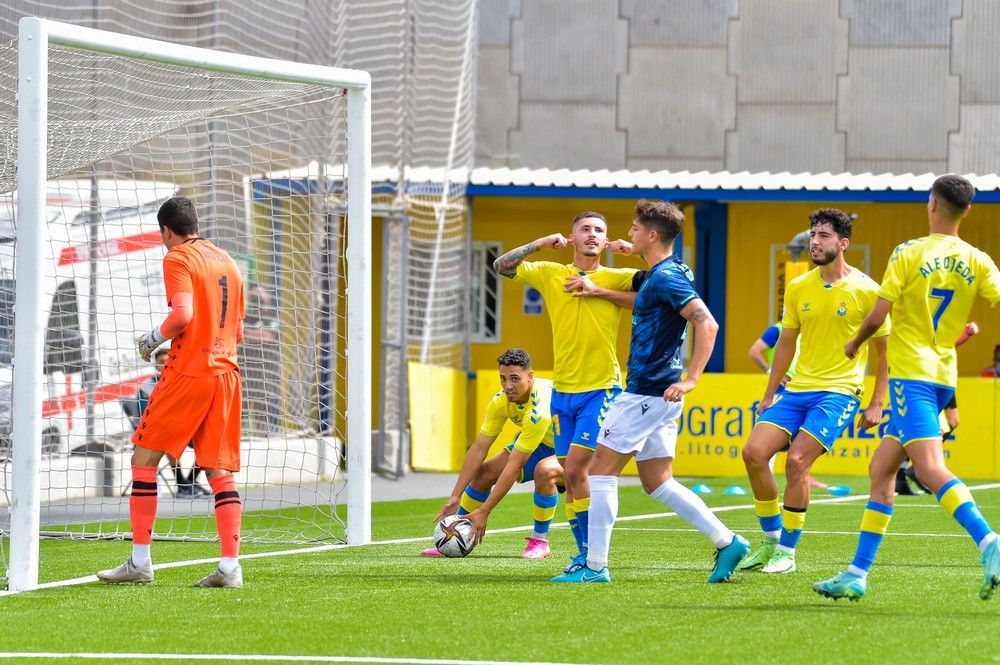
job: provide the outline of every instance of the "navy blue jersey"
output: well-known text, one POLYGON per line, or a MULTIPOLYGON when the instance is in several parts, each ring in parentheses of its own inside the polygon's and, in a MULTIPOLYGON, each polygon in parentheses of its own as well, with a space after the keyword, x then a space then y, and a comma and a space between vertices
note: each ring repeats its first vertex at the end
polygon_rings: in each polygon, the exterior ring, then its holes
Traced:
POLYGON ((626 391, 639 395, 661 396, 668 386, 680 380, 683 370, 681 359, 681 347, 686 337, 687 320, 678 313, 690 300, 700 297, 693 287, 694 278, 691 269, 676 256, 671 256, 652 267, 640 287, 634 304, 626 391))

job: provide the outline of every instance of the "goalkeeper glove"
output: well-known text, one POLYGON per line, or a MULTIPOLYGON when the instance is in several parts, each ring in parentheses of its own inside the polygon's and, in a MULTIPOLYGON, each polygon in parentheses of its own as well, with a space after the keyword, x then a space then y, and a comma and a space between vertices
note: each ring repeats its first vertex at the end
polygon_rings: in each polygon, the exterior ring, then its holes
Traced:
POLYGON ((136 338, 136 345, 138 354, 144 361, 149 362, 153 353, 167 338, 163 336, 158 326, 153 328, 150 332, 142 335, 136 338))

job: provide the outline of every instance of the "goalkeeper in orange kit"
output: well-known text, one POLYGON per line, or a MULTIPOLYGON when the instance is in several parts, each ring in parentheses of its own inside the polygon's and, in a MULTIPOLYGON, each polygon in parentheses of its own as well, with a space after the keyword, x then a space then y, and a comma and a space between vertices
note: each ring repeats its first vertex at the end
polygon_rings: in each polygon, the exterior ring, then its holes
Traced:
POLYGON ((133 489, 129 504, 134 548, 130 557, 119 567, 98 572, 96 577, 110 583, 153 581, 150 547, 157 507, 157 466, 164 453, 177 457, 192 440, 197 463, 207 474, 215 499, 215 513, 222 554, 218 569, 196 583, 199 587, 240 587, 243 583, 239 559, 241 502, 232 473, 240 470, 241 382, 236 360, 238 343, 242 341, 244 308, 243 280, 237 265, 225 251, 198 235, 198 218, 193 203, 185 197, 173 197, 162 205, 157 214, 162 240, 168 250, 163 260, 163 274, 170 313, 160 325, 137 339, 137 351, 147 362, 156 348, 171 338, 169 360, 149 400, 132 440, 136 447, 132 459, 133 489))

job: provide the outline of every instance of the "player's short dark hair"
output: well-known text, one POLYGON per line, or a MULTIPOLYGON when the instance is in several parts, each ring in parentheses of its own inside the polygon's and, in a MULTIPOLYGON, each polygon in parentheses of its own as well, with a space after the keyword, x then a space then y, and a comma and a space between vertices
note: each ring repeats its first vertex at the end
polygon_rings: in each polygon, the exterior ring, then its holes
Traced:
POLYGON ((154 363, 160 356, 169 354, 169 347, 161 346, 155 350, 153 354, 154 363))
POLYGON ((531 369, 532 365, 531 359, 529 355, 524 349, 518 348, 512 348, 507 350, 497 358, 498 365, 505 366, 518 366, 526 370, 531 369))
POLYGON ((668 244, 674 240, 682 231, 684 220, 684 215, 681 209, 673 203, 640 199, 637 203, 634 210, 634 219, 644 226, 657 232, 661 243, 668 244))
POLYGON ((157 221, 161 228, 168 228, 175 233, 182 236, 190 236, 198 234, 198 219, 195 207, 191 200, 183 196, 175 196, 163 203, 157 213, 157 221))
POLYGON ((853 227, 851 217, 846 213, 838 209, 832 208, 822 208, 814 211, 809 215, 810 225, 811 228, 821 224, 829 224, 839 238, 851 238, 853 227))
POLYGON ((975 194, 975 188, 966 178, 953 174, 939 176, 934 182, 931 189, 931 193, 938 202, 944 205, 946 214, 953 218, 961 216, 970 206, 975 194))
POLYGON ((592 211, 583 211, 575 216, 572 223, 571 228, 575 228, 576 224, 583 219, 592 218, 602 220, 607 226, 607 221, 604 215, 598 212, 592 211))

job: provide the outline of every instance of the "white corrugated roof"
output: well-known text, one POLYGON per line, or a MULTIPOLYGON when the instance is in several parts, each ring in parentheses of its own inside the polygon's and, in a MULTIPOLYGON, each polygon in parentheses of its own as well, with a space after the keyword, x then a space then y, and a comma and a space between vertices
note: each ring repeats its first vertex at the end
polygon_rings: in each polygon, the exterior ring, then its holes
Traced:
MULTIPOLYGON (((451 183, 466 183, 478 186, 553 187, 568 188, 697 190, 714 191, 832 191, 884 192, 928 191, 937 174, 846 173, 730 172, 648 171, 529 168, 479 167, 470 170, 462 168, 448 170, 428 167, 407 167, 404 172, 405 180, 416 183, 440 183, 446 178, 451 183)), ((965 174, 979 192, 1000 191, 1000 177, 996 174, 965 174)), ((374 183, 396 183, 399 179, 399 169, 391 166, 373 166, 371 173, 374 183)), ((313 162, 309 166, 282 172, 283 177, 316 176, 320 171, 313 162)), ((326 168, 327 173, 347 173, 342 164, 326 168)))
MULTIPOLYGON (((474 185, 586 187, 632 189, 766 190, 852 191, 928 191, 937 174, 808 173, 732 172, 723 171, 717 172, 600 170, 534 169, 519 169, 478 167, 472 170, 469 182, 474 185)), ((970 174, 965 175, 980 192, 1000 189, 1000 176, 993 174, 983 175, 970 174)))

